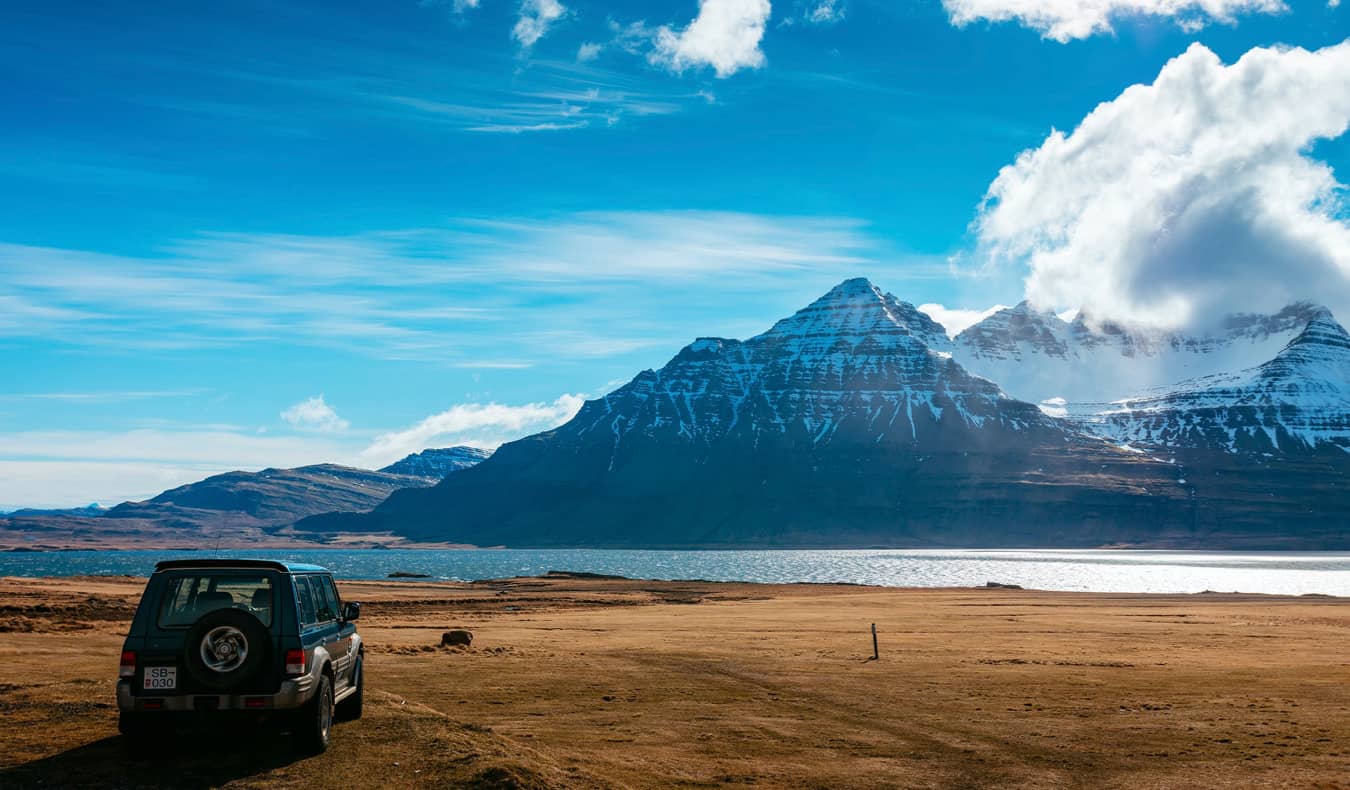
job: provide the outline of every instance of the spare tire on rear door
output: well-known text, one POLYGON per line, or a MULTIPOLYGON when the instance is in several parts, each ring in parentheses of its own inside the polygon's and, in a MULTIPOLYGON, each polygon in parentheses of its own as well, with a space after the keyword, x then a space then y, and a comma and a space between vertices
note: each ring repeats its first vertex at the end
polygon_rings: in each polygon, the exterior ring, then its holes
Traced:
POLYGON ((210 689, 223 692, 242 689, 244 685, 255 678, 266 664, 271 645, 268 631, 254 615, 239 609, 220 609, 208 613, 191 626, 188 632, 184 649, 184 664, 189 674, 200 683, 210 689))

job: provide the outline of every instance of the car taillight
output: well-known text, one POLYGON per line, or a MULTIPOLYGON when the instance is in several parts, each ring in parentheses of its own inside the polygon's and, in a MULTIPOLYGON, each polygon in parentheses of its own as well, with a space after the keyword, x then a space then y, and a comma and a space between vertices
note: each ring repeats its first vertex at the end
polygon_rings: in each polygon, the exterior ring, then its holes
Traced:
POLYGON ((285 671, 288 676, 297 676, 305 674, 306 668, 306 662, 305 651, 298 649, 292 649, 286 651, 286 662, 285 671))
POLYGON ((121 655, 119 673, 119 677, 124 678, 129 678, 134 677, 136 670, 136 653, 133 651, 123 651, 121 655))

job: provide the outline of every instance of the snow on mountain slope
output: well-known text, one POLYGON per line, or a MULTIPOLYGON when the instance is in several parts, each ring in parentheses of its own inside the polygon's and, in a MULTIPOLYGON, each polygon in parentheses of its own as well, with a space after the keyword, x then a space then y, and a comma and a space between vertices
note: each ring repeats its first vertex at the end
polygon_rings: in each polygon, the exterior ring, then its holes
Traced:
POLYGON ((1121 442, 1155 446, 1215 449, 1231 452, 1300 452, 1331 444, 1350 452, 1350 337, 1328 310, 1317 309, 1301 332, 1271 360, 1243 371, 1206 376, 1161 389, 1144 396, 1101 405, 1071 404, 1067 409, 1071 419, 1093 433, 1121 442))
POLYGON ((616 455, 626 438, 635 432, 652 436, 665 433, 705 443, 744 433, 752 442, 766 432, 808 439, 812 444, 831 441, 842 433, 852 440, 879 442, 889 438, 918 444, 937 430, 1000 428, 1015 430, 1053 427, 1037 410, 1003 395, 996 385, 967 373, 951 357, 952 344, 940 325, 911 305, 882 292, 865 279, 847 280, 807 307, 747 341, 703 337, 686 347, 660 371, 645 371, 621 389, 585 405, 572 425, 578 434, 601 432, 612 435, 616 455))
POLYGON ((1273 315, 1234 314, 1225 318, 1217 326, 1198 334, 1136 331, 1108 323, 1095 326, 1088 316, 1080 314, 1070 323, 1049 312, 1038 312, 1025 302, 993 315, 959 334, 954 342, 953 356, 972 372, 996 382, 1012 397, 1052 406, 1056 398, 1071 403, 1099 403, 1113 401, 1194 378, 1249 368, 1273 357, 1323 309, 1308 303, 1296 303, 1273 315))
POLYGON ((450 473, 474 466, 491 455, 491 451, 465 446, 456 446, 447 448, 433 448, 409 455, 379 470, 389 474, 408 475, 436 480, 440 480, 450 473))

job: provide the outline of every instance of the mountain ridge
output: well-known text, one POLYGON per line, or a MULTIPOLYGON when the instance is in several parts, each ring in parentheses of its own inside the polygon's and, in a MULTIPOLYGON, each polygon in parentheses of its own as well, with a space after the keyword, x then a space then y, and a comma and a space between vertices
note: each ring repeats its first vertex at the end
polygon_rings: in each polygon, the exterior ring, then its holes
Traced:
MULTIPOLYGON (((399 474, 332 464, 318 464, 287 469, 269 468, 257 471, 229 471, 164 491, 148 500, 124 502, 99 512, 69 511, 23 511, 0 516, 0 542, 22 545, 59 536, 68 541, 79 537, 141 542, 167 536, 178 542, 195 537, 199 540, 267 540, 301 518, 335 510, 364 511, 373 508, 398 489, 435 485, 443 476, 399 474)), ((413 454, 390 466, 437 464, 455 460, 461 468, 482 451, 459 452, 465 448, 449 448, 413 454)))

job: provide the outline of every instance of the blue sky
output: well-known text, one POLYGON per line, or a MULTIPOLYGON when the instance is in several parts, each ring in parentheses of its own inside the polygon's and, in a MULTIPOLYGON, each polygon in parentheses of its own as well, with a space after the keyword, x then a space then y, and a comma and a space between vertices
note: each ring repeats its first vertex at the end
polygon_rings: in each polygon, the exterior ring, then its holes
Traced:
POLYGON ((1321 271, 1350 271, 1338 245, 1346 228, 1337 175, 1347 170, 1345 62, 1336 47, 1350 35, 1349 10, 1324 1, 1216 0, 1217 19, 1193 6, 1138 0, 1105 3, 1047 2, 1040 17, 1018 16, 1014 0, 602 2, 539 0, 114 4, 9 0, 0 18, 0 308, 0 506, 63 505, 141 497, 218 470, 329 461, 377 466, 420 446, 467 442, 489 445, 561 422, 579 402, 664 361, 696 335, 750 336, 849 276, 865 275, 907 301, 976 310, 1033 296, 1057 310, 1085 304, 1150 321, 1243 299, 1221 289, 1201 300, 1197 283, 1248 281, 1198 263, 1223 222, 1243 222, 1266 257, 1234 272, 1276 267, 1279 298, 1300 298, 1321 271), (1227 184, 1275 184, 1202 200, 1180 185, 1149 193, 1158 176, 1121 177, 1117 163, 1157 156, 1164 169, 1227 184), (1045 191, 1062 176, 1135 202, 1098 207, 1135 235, 1103 241, 1080 197, 1045 191), (1109 251, 1153 245, 1164 226, 1179 241, 1166 271, 1188 271, 1166 292, 1136 283, 1159 262, 1109 251), (1071 156, 1049 139, 1052 128, 1069 136, 1103 102, 1115 113, 1096 133, 1070 136, 1071 156), (1131 284, 1128 301, 1081 284, 1090 263, 1131 284), (1149 213, 1179 203, 1208 211, 1193 226, 1149 213), (1231 156, 1174 141, 1243 138, 1231 156), (1307 60, 1277 49, 1234 65, 1254 48, 1303 47, 1307 60), (1146 132, 1169 119, 1188 119, 1160 139, 1146 132), (1142 100, 1125 89, 1157 82, 1156 95, 1142 100))

